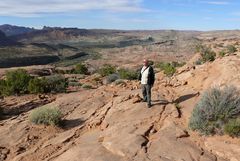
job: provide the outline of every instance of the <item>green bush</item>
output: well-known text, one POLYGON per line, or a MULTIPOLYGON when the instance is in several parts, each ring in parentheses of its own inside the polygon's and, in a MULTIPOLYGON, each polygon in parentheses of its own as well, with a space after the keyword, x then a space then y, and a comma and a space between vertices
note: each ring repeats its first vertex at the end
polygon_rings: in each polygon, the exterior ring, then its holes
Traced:
POLYGON ((87 84, 83 84, 82 87, 82 88, 87 89, 92 89, 93 87, 92 86, 87 84))
POLYGON ((58 93, 65 92, 68 85, 67 81, 66 80, 63 76, 59 75, 52 75, 54 76, 43 77, 45 78, 40 78, 34 77, 36 78, 31 79, 28 85, 28 90, 29 92, 34 94, 39 93, 50 93, 50 92, 54 93, 58 93))
POLYGON ((85 64, 77 64, 75 68, 74 69, 74 73, 77 74, 83 74, 87 75, 88 73, 88 69, 85 64))
POLYGON ((240 93, 238 89, 232 86, 228 87, 226 87, 221 90, 222 89, 217 88, 213 88, 205 92, 200 100, 196 106, 193 110, 192 114, 190 119, 189 126, 192 130, 196 130, 202 133, 207 135, 210 134, 224 134, 224 129, 223 131, 224 126, 229 120, 234 119, 240 116, 240 93))
POLYGON ((102 76, 107 76, 111 74, 116 73, 116 67, 113 66, 108 64, 106 64, 101 68, 99 69, 98 73, 102 76))
POLYGON ((26 70, 20 69, 18 69, 14 71, 8 71, 6 74, 6 79, 1 81, 0 86, 1 86, 0 89, 2 94, 5 95, 19 94, 23 94, 28 92, 28 84, 31 78, 29 74, 28 74, 26 70))
POLYGON ((122 69, 124 68, 120 69, 119 68, 118 73, 121 79, 134 80, 138 79, 138 73, 135 71, 130 70, 126 69, 122 69))
POLYGON ((32 79, 29 81, 28 88, 28 90, 29 92, 34 94, 41 93, 45 93, 47 92, 46 89, 48 85, 46 79, 44 78, 40 79, 42 78, 38 78, 36 77, 32 79))
POLYGON ((227 123, 226 124, 224 128, 224 132, 229 135, 233 137, 236 137, 234 136, 239 137, 240 135, 240 118, 236 119, 233 119, 231 120, 227 123))
POLYGON ((19 69, 14 71, 10 71, 6 73, 6 79, 4 80, 0 80, 0 95, 10 95, 17 94, 36 93, 47 93, 52 92, 56 93, 61 92, 65 92, 66 90, 67 85, 68 85, 66 80, 63 76, 59 75, 48 76, 43 78, 31 77, 26 71, 22 69, 19 69))
POLYGON ((165 74, 168 76, 172 76, 176 71, 176 67, 171 63, 167 63, 161 62, 159 63, 158 64, 157 62, 156 67, 161 69, 164 73, 165 74))
POLYGON ((229 54, 232 54, 236 52, 237 50, 237 48, 233 45, 229 45, 226 47, 229 54))
POLYGON ((54 107, 43 106, 45 107, 40 107, 32 111, 30 115, 30 121, 35 124, 37 124, 52 125, 56 126, 60 124, 61 119, 62 115, 61 112, 58 108, 54 107))
POLYGON ((214 61, 216 56, 216 53, 210 49, 209 48, 207 49, 202 53, 201 54, 202 60, 203 62, 214 61))
POLYGON ((156 62, 154 66, 157 68, 161 69, 162 70, 165 64, 164 62, 157 62, 157 64, 156 62))
POLYGON ((46 83, 44 87, 44 89, 45 87, 44 92, 48 93, 50 92, 57 93, 66 92, 66 87, 67 89, 68 83, 67 81, 63 76, 59 75, 55 75, 51 76, 45 77, 46 81, 46 83))
POLYGON ((219 52, 219 56, 222 57, 224 57, 226 54, 227 53, 223 50, 219 52))
POLYGON ((4 80, 0 80, 0 96, 3 96, 7 94, 5 94, 6 90, 6 81, 4 80))
POLYGON ((202 62, 204 63, 210 61, 214 61, 216 56, 216 54, 213 50, 212 52, 212 49, 204 45, 199 45, 198 47, 197 45, 196 51, 200 53, 202 58, 201 59, 202 62))
POLYGON ((68 85, 74 87, 79 87, 83 85, 79 82, 69 82, 68 85))

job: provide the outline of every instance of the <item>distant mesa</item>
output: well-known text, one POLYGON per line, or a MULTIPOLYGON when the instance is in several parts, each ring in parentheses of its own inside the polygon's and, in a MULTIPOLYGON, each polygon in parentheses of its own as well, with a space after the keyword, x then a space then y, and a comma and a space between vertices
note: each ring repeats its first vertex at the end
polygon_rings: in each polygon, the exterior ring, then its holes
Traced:
POLYGON ((3 24, 5 25, 0 25, 0 30, 5 33, 6 36, 12 36, 22 34, 28 33, 34 31, 36 31, 36 29, 27 27, 16 26, 7 24, 3 24))

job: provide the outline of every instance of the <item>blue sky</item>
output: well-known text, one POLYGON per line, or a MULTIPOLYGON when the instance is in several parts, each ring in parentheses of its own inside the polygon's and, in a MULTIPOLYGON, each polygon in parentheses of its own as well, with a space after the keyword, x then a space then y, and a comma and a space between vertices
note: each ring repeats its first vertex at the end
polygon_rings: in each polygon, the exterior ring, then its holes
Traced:
POLYGON ((236 0, 0 0, 0 24, 11 24, 39 28, 43 26, 75 27, 82 28, 94 28, 117 29, 168 29, 191 30, 221 30, 240 29, 240 1, 236 0))

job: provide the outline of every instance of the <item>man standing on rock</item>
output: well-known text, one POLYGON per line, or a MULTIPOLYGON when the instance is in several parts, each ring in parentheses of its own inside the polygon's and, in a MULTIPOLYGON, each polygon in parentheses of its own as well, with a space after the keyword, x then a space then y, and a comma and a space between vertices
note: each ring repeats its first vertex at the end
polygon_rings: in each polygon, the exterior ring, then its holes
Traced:
POLYGON ((145 102, 147 102, 148 108, 151 108, 151 89, 153 86, 155 80, 155 76, 153 68, 150 64, 149 66, 149 61, 145 59, 144 58, 143 66, 139 75, 139 81, 141 81, 142 90, 143 100, 145 102))

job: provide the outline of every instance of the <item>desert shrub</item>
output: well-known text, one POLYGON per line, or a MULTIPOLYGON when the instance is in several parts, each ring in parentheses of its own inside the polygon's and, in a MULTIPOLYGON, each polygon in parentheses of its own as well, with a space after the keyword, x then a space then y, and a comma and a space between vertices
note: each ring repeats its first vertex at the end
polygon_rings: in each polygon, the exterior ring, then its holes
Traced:
POLYGON ((118 74, 114 73, 115 74, 111 74, 106 77, 106 79, 107 83, 111 83, 115 81, 120 78, 118 74))
POLYGON ((116 73, 116 67, 113 66, 108 64, 106 64, 101 68, 99 69, 98 73, 102 76, 107 76, 111 74, 116 73))
POLYGON ((222 57, 224 57, 226 54, 227 53, 223 50, 219 52, 219 56, 222 57))
POLYGON ((164 73, 165 74, 168 76, 172 76, 176 71, 176 67, 171 63, 167 63, 161 62, 157 64, 156 67, 161 69, 164 73))
POLYGON ((196 130, 202 133, 203 134, 223 134, 224 132, 223 128, 226 123, 230 120, 239 117, 240 113, 240 93, 238 89, 232 86, 228 86, 230 87, 225 87, 222 89, 217 88, 213 88, 205 92, 200 100, 197 104, 195 108, 194 108, 190 119, 189 126, 192 130, 196 130))
POLYGON ((233 45, 229 45, 226 47, 229 54, 235 53, 237 50, 237 48, 233 45))
POLYGON ((29 74, 28 74, 26 70, 20 69, 19 69, 12 71, 8 71, 6 74, 6 79, 1 81, 1 85, 0 90, 1 88, 1 93, 4 95, 21 94, 27 93, 28 91, 28 84, 31 78, 29 74))
POLYGON ((45 77, 46 85, 45 83, 44 89, 45 87, 44 92, 48 93, 50 92, 57 93, 62 92, 66 92, 66 89, 68 85, 67 81, 63 76, 59 75, 55 75, 51 76, 45 77))
POLYGON ((238 119, 232 119, 227 123, 225 124, 224 128, 224 132, 229 135, 233 137, 235 136, 238 137, 240 136, 240 118, 236 118, 238 119))
POLYGON ((201 59, 202 62, 204 63, 210 61, 214 61, 216 56, 216 53, 214 51, 213 52, 211 48, 204 45, 199 45, 196 47, 196 51, 200 53, 202 58, 201 59))
POLYGON ((68 85, 74 87, 78 87, 82 86, 82 84, 78 82, 69 82, 68 85))
POLYGON ((213 51, 208 51, 210 52, 203 53, 201 54, 202 58, 202 60, 203 62, 214 61, 216 56, 216 53, 213 51))
POLYGON ((83 84, 82 87, 82 88, 87 89, 92 89, 93 87, 92 86, 87 84, 83 84))
POLYGON ((168 75, 166 76, 171 76, 176 72, 176 68, 172 65, 169 63, 167 63, 163 70, 164 70, 164 74, 168 75))
POLYGON ((209 48, 208 48, 201 53, 202 60, 203 62, 214 61, 216 56, 216 53, 209 48))
POLYGON ((29 81, 28 87, 28 91, 31 93, 35 94, 39 93, 43 93, 47 92, 46 89, 48 85, 46 79, 44 78, 40 79, 42 78, 38 78, 36 77, 32 79, 29 81))
POLYGON ((138 77, 138 73, 136 71, 125 69, 121 68, 123 69, 119 69, 118 72, 119 75, 121 79, 134 80, 136 80, 138 77))
POLYGON ((65 92, 68 85, 67 81, 66 80, 63 76, 59 75, 52 75, 54 76, 50 76, 42 78, 38 78, 36 77, 30 80, 28 86, 28 91, 31 93, 51 93, 49 92, 56 93, 65 92))
POLYGON ((77 74, 88 74, 88 69, 86 65, 85 64, 81 64, 81 62, 79 65, 78 63, 74 69, 74 73, 77 74))
POLYGON ((35 124, 53 125, 55 126, 59 125, 59 124, 61 120, 62 115, 60 110, 59 109, 55 107, 43 106, 44 107, 40 107, 32 111, 30 115, 30 121, 35 124))
POLYGON ((5 95, 6 87, 6 81, 1 79, 0 82, 0 96, 1 96, 5 95))

